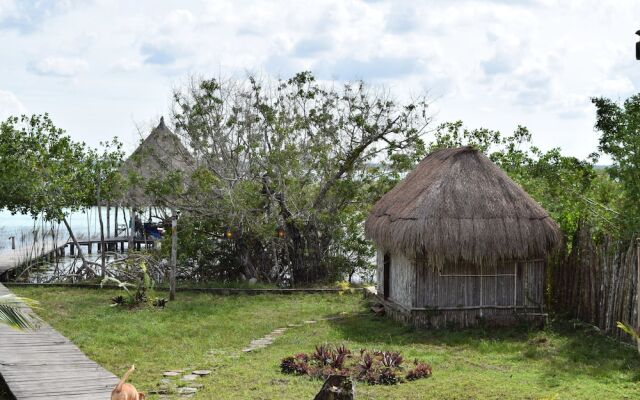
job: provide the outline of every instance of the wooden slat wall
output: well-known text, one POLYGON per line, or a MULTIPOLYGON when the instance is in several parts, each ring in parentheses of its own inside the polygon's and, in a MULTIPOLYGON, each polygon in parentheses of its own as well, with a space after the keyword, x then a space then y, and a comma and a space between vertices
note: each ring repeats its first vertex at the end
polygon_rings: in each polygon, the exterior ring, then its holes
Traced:
POLYGON ((377 289, 377 293, 382 294, 384 289, 383 286, 383 280, 384 278, 383 273, 384 255, 384 251, 381 249, 377 249, 376 255, 377 275, 377 283, 376 287, 377 289))
POLYGON ((583 226, 574 235, 571 252, 559 255, 554 261, 551 270, 552 301, 555 310, 559 312, 595 325, 609 335, 630 341, 630 337, 616 327, 617 320, 636 326, 637 320, 637 256, 635 243, 631 240, 621 241, 605 237, 596 242, 593 238, 589 227, 583 226))
POLYGON ((516 262, 506 262, 496 266, 483 266, 482 268, 469 264, 448 265, 440 274, 423 261, 419 259, 416 273, 416 281, 417 285, 415 307, 426 308, 476 306, 510 306, 514 305, 521 306, 538 306, 543 303, 544 293, 544 262, 540 261, 516 262), (481 275, 494 275, 492 276, 446 276, 449 275, 481 275), (513 276, 517 267, 517 277, 513 276), (482 300, 480 295, 482 288, 482 300))
POLYGON ((390 299, 395 302, 405 307, 410 308, 414 306, 415 280, 415 263, 402 255, 392 254, 391 259, 391 266, 390 270, 391 280, 391 292, 390 299))

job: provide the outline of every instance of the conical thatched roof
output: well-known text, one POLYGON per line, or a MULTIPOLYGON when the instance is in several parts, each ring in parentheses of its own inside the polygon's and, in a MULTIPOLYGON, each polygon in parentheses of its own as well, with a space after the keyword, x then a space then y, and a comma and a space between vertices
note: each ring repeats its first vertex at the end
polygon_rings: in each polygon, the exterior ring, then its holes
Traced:
POLYGON ((412 172, 376 203, 365 224, 366 235, 384 249, 408 255, 424 255, 432 266, 441 266, 445 263, 470 262, 477 264, 493 263, 499 260, 524 260, 545 257, 560 240, 561 236, 557 225, 545 210, 485 155, 471 147, 435 151, 422 160, 412 172))
POLYGON ((147 190, 147 186, 156 183, 168 182, 177 173, 181 174, 184 180, 192 170, 194 165, 193 158, 177 136, 166 126, 162 117, 159 124, 123 164, 120 170, 125 180, 128 184, 128 188, 124 196, 123 205, 135 207, 142 206, 162 205, 171 202, 171 196, 163 195, 160 199, 158 194, 147 190))

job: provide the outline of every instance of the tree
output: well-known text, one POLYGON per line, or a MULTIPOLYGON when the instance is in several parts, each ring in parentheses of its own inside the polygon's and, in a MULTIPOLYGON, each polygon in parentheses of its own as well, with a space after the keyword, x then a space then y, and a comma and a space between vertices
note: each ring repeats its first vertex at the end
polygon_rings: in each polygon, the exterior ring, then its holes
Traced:
MULTIPOLYGON (((319 84, 310 72, 302 72, 287 80, 259 80, 251 75, 244 81, 210 79, 195 81, 189 87, 174 94, 175 106, 174 123, 193 150, 200 167, 192 178, 193 188, 185 207, 192 215, 217 221, 206 225, 224 230, 210 233, 213 237, 224 237, 227 229, 233 242, 231 250, 244 275, 267 280, 290 279, 296 284, 334 277, 342 250, 350 247, 344 242, 361 236, 347 232, 355 217, 361 223, 373 200, 389 187, 388 175, 398 177, 424 155, 424 144, 421 137, 430 122, 425 98, 406 104, 397 103, 385 92, 369 89, 362 81, 337 87, 319 84)), ((363 260, 364 255, 360 248, 357 252, 363 260)))
MULTIPOLYGON (((111 151, 108 145, 100 156, 97 150, 90 149, 83 143, 74 142, 62 129, 57 128, 47 114, 9 118, 0 124, 0 207, 6 208, 13 213, 29 214, 35 218, 42 215, 45 220, 64 223, 83 263, 83 267, 92 274, 96 274, 92 266, 97 264, 87 261, 66 218, 69 213, 85 209, 97 204, 98 188, 103 187, 111 188, 115 165, 121 154, 118 147, 116 151, 111 151)), ((102 189, 102 197, 106 191, 102 189)))
POLYGON ((636 94, 628 99, 621 105, 609 99, 601 97, 591 99, 596 108, 596 120, 595 129, 600 132, 599 151, 611 157, 613 164, 607 169, 611 176, 620 183, 624 191, 624 225, 628 233, 637 233, 640 229, 640 173, 640 94, 636 94))

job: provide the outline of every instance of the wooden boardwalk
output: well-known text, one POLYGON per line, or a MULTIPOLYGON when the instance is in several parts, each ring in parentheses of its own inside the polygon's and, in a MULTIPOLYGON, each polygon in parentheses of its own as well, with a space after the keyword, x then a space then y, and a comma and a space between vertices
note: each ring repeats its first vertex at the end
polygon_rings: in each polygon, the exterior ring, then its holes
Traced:
MULTIPOLYGON (((43 323, 39 330, 32 332, 22 332, 0 325, 0 373, 17 400, 69 399, 78 400, 108 400, 112 391, 119 379, 88 358, 71 342, 48 325, 43 323)), ((9 290, 0 283, 0 295, 9 294, 9 290)))
POLYGON ((65 247, 67 240, 54 240, 51 238, 47 238, 46 240, 28 244, 23 246, 19 246, 14 249, 10 247, 6 249, 0 250, 0 275, 7 271, 11 270, 30 260, 34 260, 48 255, 55 251, 59 251, 65 247))

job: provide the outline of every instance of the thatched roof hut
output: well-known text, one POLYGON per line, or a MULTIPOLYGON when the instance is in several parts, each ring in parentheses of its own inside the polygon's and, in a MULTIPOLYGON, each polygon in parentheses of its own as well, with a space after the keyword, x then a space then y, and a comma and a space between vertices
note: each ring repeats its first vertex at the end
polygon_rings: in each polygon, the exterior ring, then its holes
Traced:
MULTIPOLYGON (((533 287, 535 301, 542 302, 544 259, 562 238, 557 225, 541 206, 482 153, 471 147, 438 150, 429 155, 402 181, 375 204, 365 224, 366 235, 375 242, 379 249, 379 290, 388 301, 394 300, 406 309, 432 307, 468 307, 476 309, 513 306, 513 310, 526 305, 526 296, 518 304, 517 289, 527 291, 533 287), (476 288, 483 283, 508 286, 501 293, 493 292, 490 305, 476 288), (385 264, 392 264, 392 258, 397 259, 395 271, 387 273, 397 277, 396 284, 385 278, 385 264), (433 282, 441 283, 436 294, 424 293, 433 282), (470 292, 459 293, 464 300, 450 294, 466 287, 470 292), (517 270, 527 264, 527 270, 522 270, 519 279, 517 270), (494 282, 485 282, 491 275, 494 282), (414 290, 415 294, 399 292, 414 290)), ((471 325, 464 316, 462 325, 471 325)))
POLYGON ((180 176, 183 185, 193 169, 195 164, 193 157, 182 143, 179 137, 172 132, 166 125, 162 116, 159 124, 143 141, 127 160, 123 164, 120 170, 128 186, 123 201, 123 205, 137 207, 164 205, 172 200, 172 196, 162 193, 161 188, 163 184, 175 183, 174 177, 180 176), (148 186, 153 186, 157 183, 157 190, 150 190, 148 186))

